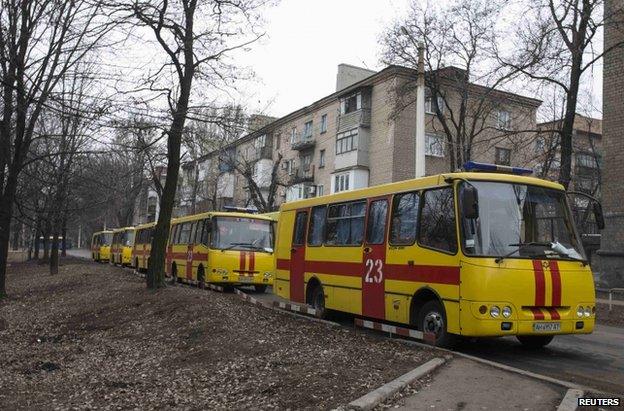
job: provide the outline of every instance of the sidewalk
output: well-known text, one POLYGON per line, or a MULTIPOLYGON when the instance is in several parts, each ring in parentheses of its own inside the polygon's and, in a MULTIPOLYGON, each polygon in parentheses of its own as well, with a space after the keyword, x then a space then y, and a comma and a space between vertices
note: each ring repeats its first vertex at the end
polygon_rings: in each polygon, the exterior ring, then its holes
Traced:
POLYGON ((536 379, 500 369, 465 358, 456 356, 435 372, 430 380, 417 393, 402 400, 399 404, 398 410, 507 410, 513 409, 524 410, 556 410, 565 395, 567 388, 536 379))

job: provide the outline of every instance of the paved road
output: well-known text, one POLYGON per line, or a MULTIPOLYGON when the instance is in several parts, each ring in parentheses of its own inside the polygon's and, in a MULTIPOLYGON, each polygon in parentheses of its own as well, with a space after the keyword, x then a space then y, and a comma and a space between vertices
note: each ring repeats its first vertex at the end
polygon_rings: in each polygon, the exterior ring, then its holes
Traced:
POLYGON ((90 250, 86 249, 81 249, 73 248, 75 249, 71 249, 67 250, 67 254, 71 256, 77 257, 90 259, 91 258, 91 254, 90 250))

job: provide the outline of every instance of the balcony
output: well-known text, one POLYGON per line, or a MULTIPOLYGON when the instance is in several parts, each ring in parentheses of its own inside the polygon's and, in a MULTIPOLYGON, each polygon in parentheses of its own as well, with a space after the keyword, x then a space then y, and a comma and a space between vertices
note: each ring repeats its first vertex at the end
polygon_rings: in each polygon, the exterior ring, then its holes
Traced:
POLYGON ((306 135, 298 134, 291 144, 292 149, 300 151, 313 148, 315 145, 315 139, 312 134, 306 135))
POLYGON ((308 182, 314 182, 314 165, 304 166, 303 165, 296 168, 291 176, 291 184, 296 184, 308 182))
POLYGON ((337 123, 337 131, 338 133, 356 128, 361 127, 369 128, 371 121, 371 112, 370 108, 364 108, 348 113, 339 115, 337 123))

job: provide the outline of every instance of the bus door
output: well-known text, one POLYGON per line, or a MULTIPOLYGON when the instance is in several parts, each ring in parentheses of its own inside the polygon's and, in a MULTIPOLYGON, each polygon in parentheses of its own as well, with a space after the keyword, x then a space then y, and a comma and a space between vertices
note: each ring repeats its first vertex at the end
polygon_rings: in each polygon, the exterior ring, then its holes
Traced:
POLYGON ((304 282, 305 262, 305 245, 308 217, 308 210, 303 211, 298 211, 295 218, 295 222, 293 232, 293 237, 290 252, 290 300, 297 302, 305 302, 304 282))
POLYGON ((366 216, 366 224, 362 263, 362 316, 371 317, 381 319, 385 319, 385 269, 387 226, 389 203, 389 197, 376 198, 369 199, 366 216))

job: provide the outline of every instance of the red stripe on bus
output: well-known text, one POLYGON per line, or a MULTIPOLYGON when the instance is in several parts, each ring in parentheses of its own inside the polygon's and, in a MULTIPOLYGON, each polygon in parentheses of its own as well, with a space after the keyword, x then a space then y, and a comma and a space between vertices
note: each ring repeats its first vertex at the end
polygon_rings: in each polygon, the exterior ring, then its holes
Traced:
POLYGON ((544 273, 541 261, 537 260, 533 260, 533 264, 535 279, 535 306, 545 306, 545 280, 544 273))
POLYGON ((550 261, 550 270, 552 281, 552 303, 551 305, 556 307, 561 306, 561 277, 558 265, 556 261, 550 261))
POLYGON ((534 307, 530 309, 533 313, 534 317, 534 319, 538 320, 542 320, 545 318, 543 312, 538 308, 534 307))
POLYGON ((556 308, 552 308, 547 308, 547 312, 548 311, 550 315, 552 320, 559 320, 560 318, 560 316, 556 308))
POLYGON ((240 271, 244 271, 245 270, 246 256, 244 251, 240 251, 239 260, 239 269, 240 271))
MULTIPOLYGON (((391 280, 412 281, 445 284, 459 285, 460 273, 459 267, 447 266, 415 265, 412 266, 408 265, 388 264, 383 268, 386 278, 391 280)), ((309 272, 349 276, 358 277, 362 277, 363 268, 361 263, 339 262, 313 261, 305 261, 305 271, 309 272)), ((290 269, 289 260, 282 259, 278 259, 277 264, 278 269, 290 269)))
POLYGON ((249 271, 253 272, 255 268, 255 252, 249 252, 249 271))

